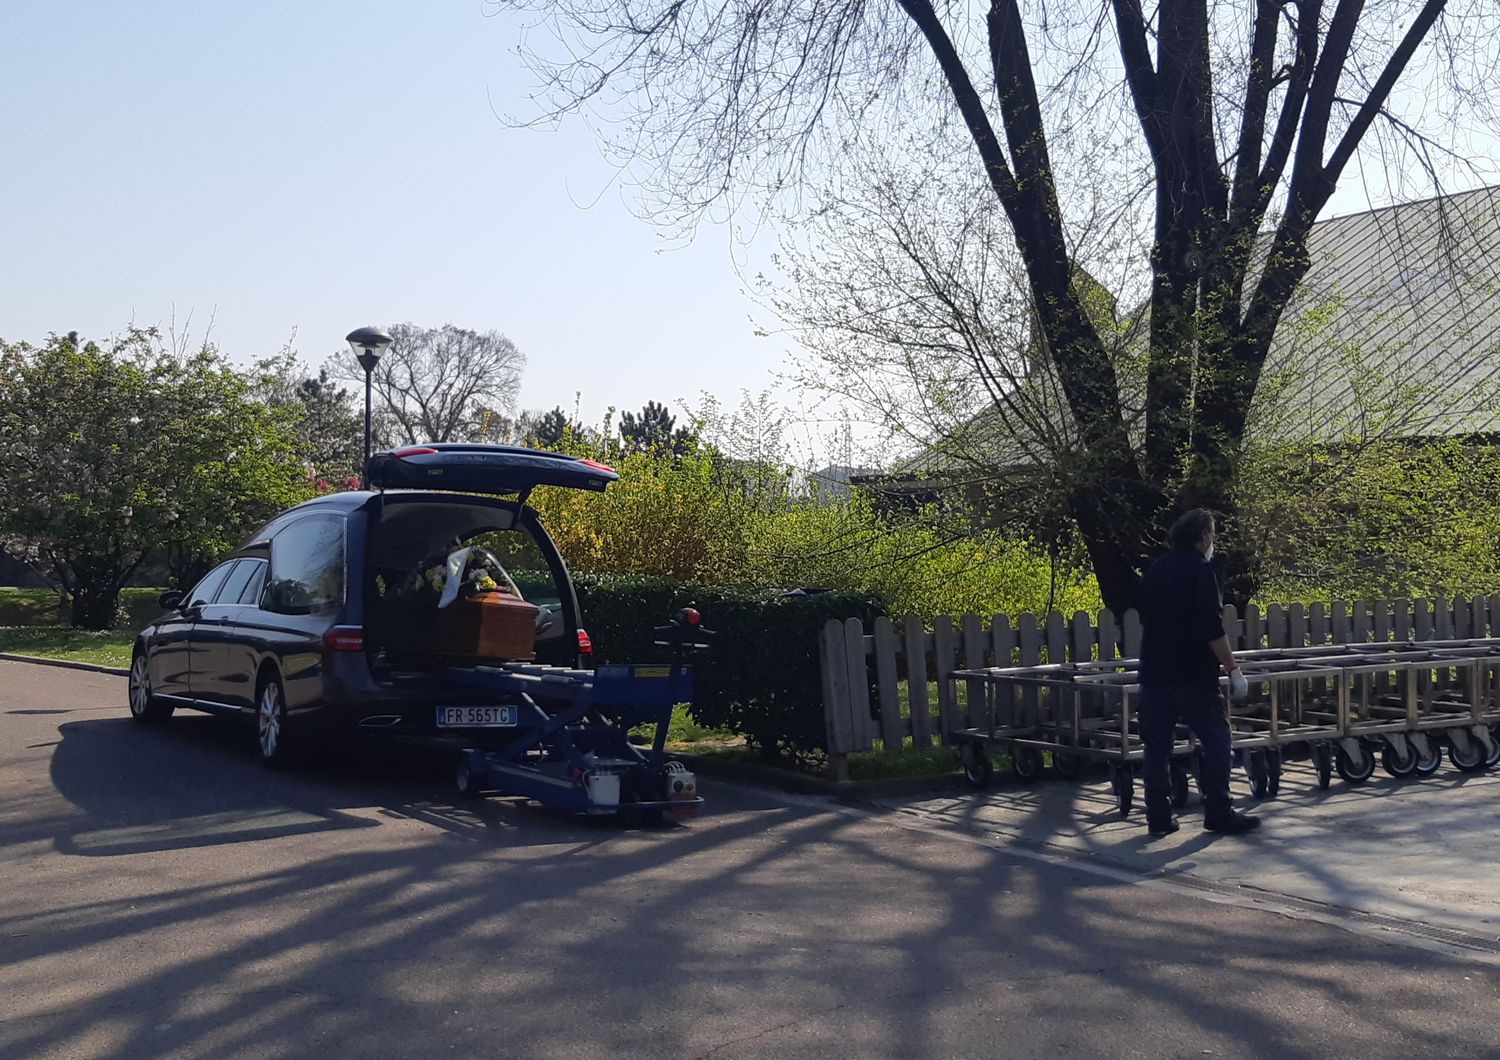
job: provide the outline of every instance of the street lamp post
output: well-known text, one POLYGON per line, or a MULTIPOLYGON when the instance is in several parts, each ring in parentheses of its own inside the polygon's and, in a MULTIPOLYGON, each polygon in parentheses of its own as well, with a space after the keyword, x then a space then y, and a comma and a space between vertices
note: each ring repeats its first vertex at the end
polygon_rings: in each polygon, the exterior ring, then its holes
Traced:
POLYGON ((372 374, 381 354, 392 342, 392 337, 382 329, 371 326, 359 328, 345 337, 365 373, 364 452, 364 461, 362 465, 362 484, 368 487, 368 472, 367 467, 371 453, 372 421, 372 374))

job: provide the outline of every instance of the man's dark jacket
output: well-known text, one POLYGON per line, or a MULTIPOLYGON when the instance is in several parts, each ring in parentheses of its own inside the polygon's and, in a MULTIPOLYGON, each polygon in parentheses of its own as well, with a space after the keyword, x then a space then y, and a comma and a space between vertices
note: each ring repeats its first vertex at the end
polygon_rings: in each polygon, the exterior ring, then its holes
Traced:
POLYGON ((1141 675, 1145 687, 1174 687, 1217 691, 1220 665, 1209 646, 1210 642, 1225 635, 1222 619, 1222 597, 1212 566, 1195 547, 1178 548, 1154 561, 1146 574, 1143 585, 1141 675))

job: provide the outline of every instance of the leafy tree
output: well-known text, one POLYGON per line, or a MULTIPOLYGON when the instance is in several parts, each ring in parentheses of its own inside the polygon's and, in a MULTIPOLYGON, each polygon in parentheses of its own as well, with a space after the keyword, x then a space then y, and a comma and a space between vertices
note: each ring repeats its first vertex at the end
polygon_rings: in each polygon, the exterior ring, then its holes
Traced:
POLYGON ((542 448, 554 448, 563 442, 564 438, 575 431, 573 426, 561 407, 557 406, 535 418, 526 437, 526 445, 542 448))
POLYGON ((234 371, 210 345, 182 358, 163 346, 157 330, 132 328, 106 348, 53 335, 44 345, 0 344, 0 436, 10 440, 0 448, 0 533, 9 549, 52 567, 68 600, 73 625, 106 629, 115 618, 119 590, 149 550, 165 547, 183 581, 193 578, 260 520, 307 495, 308 487, 286 418, 256 399, 251 380, 234 371))
POLYGON ((622 413, 619 428, 623 451, 628 453, 639 452, 648 452, 660 449, 682 456, 696 441, 693 431, 686 428, 676 428, 676 419, 663 404, 648 400, 638 416, 629 412, 622 413))
POLYGON ((555 53, 525 53, 548 87, 554 115, 594 105, 632 130, 624 142, 666 221, 690 225, 719 204, 801 188, 810 171, 846 172, 867 165, 867 142, 904 129, 928 135, 912 145, 919 158, 947 158, 959 143, 1001 211, 1019 257, 1029 309, 1077 435, 1064 481, 1069 513, 1080 529, 1105 598, 1115 609, 1135 603, 1140 573, 1176 510, 1199 503, 1231 515, 1248 412, 1277 324, 1308 264, 1309 229, 1363 147, 1409 152, 1431 177, 1463 165, 1455 122, 1493 128, 1500 13, 1491 0, 1268 0, 1248 5, 1181 0, 1149 7, 1136 0, 1106 0, 1072 7, 998 0, 976 9, 905 0, 885 8, 864 0, 697 3, 687 0, 533 0, 555 30, 527 40, 559 42, 555 53), (1115 345, 1091 308, 1092 276, 1107 276, 1118 297, 1147 304, 1142 442, 1134 443, 1115 345))
MULTIPOLYGON (((490 432, 491 419, 514 408, 526 359, 511 340, 497 331, 479 332, 450 325, 428 329, 407 322, 390 328, 392 343, 383 354, 372 375, 375 428, 382 446, 438 441, 468 441, 490 432)), ((364 386, 364 371, 346 356, 331 360, 333 377, 364 386)))
POLYGON ((276 357, 261 362, 255 367, 259 377, 257 389, 272 406, 286 410, 291 418, 297 451, 315 478, 327 481, 341 480, 360 475, 363 454, 363 418, 352 391, 337 384, 326 366, 312 376, 289 348, 276 357))

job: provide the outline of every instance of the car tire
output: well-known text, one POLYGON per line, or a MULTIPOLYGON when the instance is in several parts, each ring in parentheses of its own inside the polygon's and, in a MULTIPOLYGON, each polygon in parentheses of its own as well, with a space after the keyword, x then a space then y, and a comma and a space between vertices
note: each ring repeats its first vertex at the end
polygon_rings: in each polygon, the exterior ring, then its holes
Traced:
POLYGON ((145 724, 158 724, 172 717, 174 707, 152 695, 147 656, 145 652, 139 651, 134 654, 129 672, 128 703, 132 717, 135 721, 145 724))
POLYGON ((283 688, 278 676, 271 674, 261 680, 256 699, 256 726, 257 750, 262 763, 273 768, 284 768, 293 764, 295 744, 290 737, 283 688))

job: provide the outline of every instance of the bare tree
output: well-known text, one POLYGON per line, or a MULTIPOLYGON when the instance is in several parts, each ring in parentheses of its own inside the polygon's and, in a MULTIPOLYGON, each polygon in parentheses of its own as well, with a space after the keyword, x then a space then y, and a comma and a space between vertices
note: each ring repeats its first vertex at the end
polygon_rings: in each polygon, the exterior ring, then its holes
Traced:
MULTIPOLYGON (((1065 545, 1071 521, 1058 509, 1078 465, 1077 440, 1053 367, 1036 341, 1023 272, 993 199, 964 194, 962 179, 897 167, 872 171, 858 193, 829 198, 815 217, 783 240, 779 281, 762 280, 764 296, 809 352, 796 379, 804 388, 863 414, 869 437, 885 439, 893 491, 924 497, 955 493, 1035 540, 1065 545)), ((1338 508, 1353 481, 1368 486, 1370 465, 1390 466, 1390 453, 1436 444, 1443 436, 1484 433, 1500 424, 1500 366, 1489 309, 1499 278, 1500 227, 1491 222, 1500 192, 1477 192, 1331 225, 1365 235, 1315 239, 1317 264, 1284 314, 1250 409, 1246 446, 1236 467, 1237 538, 1252 556, 1246 583, 1253 587, 1307 568, 1312 525, 1344 523, 1338 508), (1382 254, 1367 246, 1368 232, 1379 226, 1390 249, 1382 254), (1350 277, 1350 245, 1365 271, 1350 277)), ((1122 311, 1102 286, 1089 282, 1094 292, 1090 312, 1121 377, 1122 404, 1133 445, 1141 444, 1146 314, 1122 311)), ((1377 554, 1387 569, 1395 562, 1388 547, 1377 554)), ((1340 560, 1360 559, 1346 548, 1340 560)))
MULTIPOLYGON (((381 358, 372 375, 376 425, 383 444, 415 444, 432 441, 462 441, 478 436, 487 411, 492 415, 515 408, 526 357, 509 338, 496 331, 478 332, 450 325, 427 329, 407 322, 390 328, 392 343, 381 358)), ((340 356, 331 362, 336 377, 363 385, 363 371, 340 356)))
MULTIPOLYGON (((1141 571, 1173 510, 1200 503, 1230 514, 1249 408, 1278 322, 1309 263, 1305 245, 1311 226, 1358 155, 1403 150, 1433 181, 1464 163, 1455 123, 1493 130, 1500 47, 1500 10, 1489 0, 1256 0, 1252 3, 1169 0, 1149 9, 1136 0, 1067 5, 995 0, 976 10, 919 0, 777 0, 563 0, 532 5, 549 30, 526 39, 561 43, 555 54, 527 53, 549 88, 554 115, 590 106, 629 133, 617 146, 635 158, 644 183, 659 195, 663 220, 691 223, 717 204, 802 186, 810 169, 862 163, 859 139, 917 127, 962 133, 974 168, 1001 209, 1021 263, 1030 308, 1079 439, 1067 497, 1106 601, 1116 608, 1134 603, 1141 571), (1104 282, 1120 299, 1147 304, 1142 442, 1132 443, 1117 365, 1092 303, 1100 264, 1112 255, 1135 266, 1104 282)), ((934 134, 935 151, 948 151, 952 137, 934 134)))

